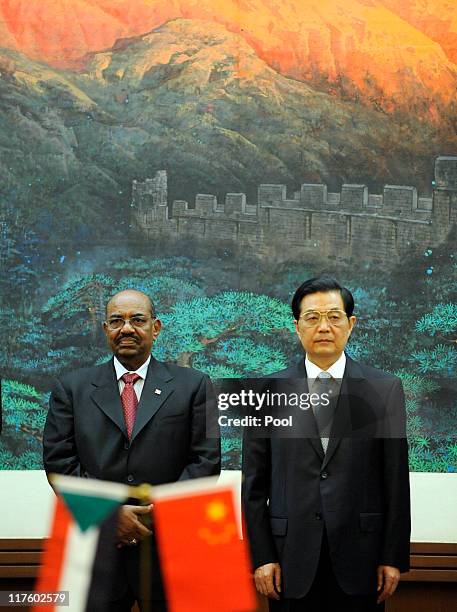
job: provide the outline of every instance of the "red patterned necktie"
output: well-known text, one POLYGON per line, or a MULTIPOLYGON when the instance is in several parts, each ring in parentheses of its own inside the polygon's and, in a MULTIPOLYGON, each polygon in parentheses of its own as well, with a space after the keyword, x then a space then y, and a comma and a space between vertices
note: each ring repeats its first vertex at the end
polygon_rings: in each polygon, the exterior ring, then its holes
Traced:
POLYGON ((130 440, 134 425, 138 403, 138 399, 134 387, 135 382, 142 377, 135 373, 126 373, 121 377, 125 384, 125 385, 121 395, 121 399, 128 436, 130 440))

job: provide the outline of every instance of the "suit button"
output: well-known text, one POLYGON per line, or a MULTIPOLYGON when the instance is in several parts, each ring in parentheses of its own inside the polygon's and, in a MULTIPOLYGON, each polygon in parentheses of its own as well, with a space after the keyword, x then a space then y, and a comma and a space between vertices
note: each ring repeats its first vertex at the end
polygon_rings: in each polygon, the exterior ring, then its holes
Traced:
POLYGON ((134 480, 135 480, 133 475, 131 474, 130 473, 127 477, 127 481, 130 483, 134 482, 134 480))
POLYGON ((318 520, 322 520, 322 513, 320 512, 316 512, 315 515, 315 519, 318 520))
POLYGON ((125 450, 129 450, 130 446, 128 442, 127 442, 125 443, 124 444, 124 448, 125 450))
POLYGON ((326 478, 327 480, 328 475, 329 474, 325 471, 321 473, 321 479, 325 480, 326 478))

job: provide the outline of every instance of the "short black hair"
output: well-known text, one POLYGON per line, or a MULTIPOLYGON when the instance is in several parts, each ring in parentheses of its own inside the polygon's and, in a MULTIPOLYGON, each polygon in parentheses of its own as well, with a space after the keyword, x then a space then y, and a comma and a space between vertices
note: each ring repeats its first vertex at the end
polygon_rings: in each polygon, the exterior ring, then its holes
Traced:
POLYGON ((333 277, 327 276, 320 276, 306 280, 296 291, 292 299, 291 306, 295 320, 299 320, 301 302, 305 296, 319 292, 339 291, 343 301, 345 311, 348 317, 352 316, 354 309, 354 301, 352 293, 347 288, 340 285, 333 277))

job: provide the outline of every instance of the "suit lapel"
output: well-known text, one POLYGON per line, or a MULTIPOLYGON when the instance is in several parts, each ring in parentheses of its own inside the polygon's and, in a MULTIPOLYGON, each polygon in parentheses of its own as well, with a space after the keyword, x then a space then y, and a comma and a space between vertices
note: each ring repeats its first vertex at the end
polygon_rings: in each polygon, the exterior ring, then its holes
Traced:
MULTIPOLYGON (((140 401, 138 405, 134 427, 132 433, 131 442, 135 438, 174 390, 173 379, 165 365, 151 358, 140 401)), ((127 438, 127 434, 118 383, 112 359, 110 361, 96 368, 92 381, 93 389, 91 397, 100 410, 104 412, 106 416, 112 420, 127 438)))
MULTIPOLYGON (((307 410, 302 412, 301 416, 303 420, 302 425, 302 429, 305 443, 308 443, 313 449, 321 461, 324 459, 324 453, 312 409, 311 407, 307 410)), ((308 381, 306 369, 304 363, 304 356, 297 361, 295 365, 288 369, 288 373, 290 384, 296 385, 293 379, 299 379, 303 384, 303 393, 309 393, 308 381)))
POLYGON ((131 439, 132 442, 139 433, 156 413, 165 401, 174 390, 174 383, 169 371, 163 363, 157 361, 153 358, 151 358, 140 401, 137 408, 136 417, 131 439))
POLYGON ((348 431, 348 423, 350 427, 350 408, 348 398, 348 390, 349 384, 345 373, 341 384, 340 393, 338 399, 328 444, 322 467, 324 468, 332 458, 342 439, 341 433, 348 431))
POLYGON ((94 376, 91 382, 94 388, 91 394, 91 398, 95 403, 118 427, 123 433, 127 437, 126 429, 122 406, 119 391, 118 383, 116 377, 113 360, 110 361, 98 367, 94 372, 94 376))
POLYGON ((332 458, 341 442, 342 438, 349 435, 352 429, 350 398, 360 396, 357 390, 364 379, 361 369, 357 363, 347 356, 346 365, 332 427, 329 441, 323 464, 323 468, 327 465, 332 458))

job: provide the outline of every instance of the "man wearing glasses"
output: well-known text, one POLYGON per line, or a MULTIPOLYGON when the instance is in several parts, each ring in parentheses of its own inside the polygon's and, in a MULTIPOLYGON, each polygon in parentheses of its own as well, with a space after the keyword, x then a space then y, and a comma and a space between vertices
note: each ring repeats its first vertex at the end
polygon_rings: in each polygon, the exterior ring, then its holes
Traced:
MULTIPOLYGON (((206 393, 208 378, 197 371, 159 362, 151 356, 151 349, 160 332, 161 322, 155 315, 153 305, 149 297, 139 291, 127 290, 114 295, 107 304, 104 331, 114 357, 109 362, 63 375, 55 383, 50 399, 50 406, 44 432, 44 464, 46 472, 101 479, 135 485, 143 483, 158 484, 218 474, 220 470, 220 440, 206 438, 206 393)), ((149 575, 140 587, 140 543, 146 547, 152 532, 149 507, 128 504, 123 506, 111 525, 106 525, 105 537, 101 536, 87 610, 101 612, 129 612, 136 599, 142 611, 165 612, 166 606, 155 543, 146 555, 149 575)))
POLYGON ((383 609, 385 600, 395 592, 401 572, 409 570, 410 510, 408 452, 405 430, 404 397, 400 379, 353 360, 343 352, 356 322, 353 295, 332 278, 320 277, 305 281, 296 291, 292 301, 295 328, 305 353, 298 363, 271 377, 302 380, 309 391, 326 397, 327 401, 314 407, 305 414, 308 424, 305 435, 286 440, 276 436, 269 439, 246 434, 243 449, 243 499, 258 592, 269 597, 270 611, 295 612, 369 612, 383 609))

